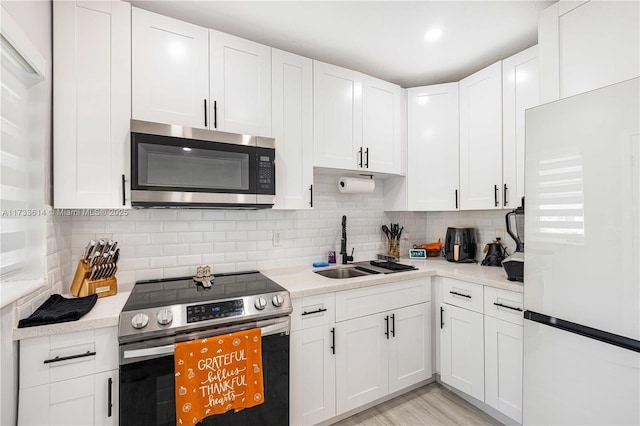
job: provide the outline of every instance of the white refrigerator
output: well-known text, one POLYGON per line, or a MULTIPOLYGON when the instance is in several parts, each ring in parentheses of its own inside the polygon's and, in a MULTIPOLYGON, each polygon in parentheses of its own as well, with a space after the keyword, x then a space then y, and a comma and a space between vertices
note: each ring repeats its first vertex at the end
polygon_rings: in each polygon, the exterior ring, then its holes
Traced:
POLYGON ((638 78, 534 108, 526 112, 525 242, 523 423, 529 425, 640 425, 640 86, 638 78))

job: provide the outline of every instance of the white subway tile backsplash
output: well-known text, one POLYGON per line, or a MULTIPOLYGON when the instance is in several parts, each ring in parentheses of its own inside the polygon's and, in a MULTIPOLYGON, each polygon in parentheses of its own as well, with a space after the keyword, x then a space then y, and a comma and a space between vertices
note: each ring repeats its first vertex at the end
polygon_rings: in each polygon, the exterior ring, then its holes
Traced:
POLYGON ((212 221, 194 221, 190 223, 190 230, 193 231, 213 231, 214 226, 212 221))
POLYGON ((195 210, 187 209, 185 210, 179 210, 177 216, 178 220, 183 221, 192 221, 201 220, 202 218, 202 212, 199 210, 195 210))
POLYGON ((201 264, 202 260, 202 255, 198 254, 191 254, 193 255, 188 255, 178 256, 177 258, 177 262, 179 266, 189 266, 193 265, 196 266, 201 264))
POLYGON ((212 253, 213 251, 213 247, 214 247, 213 243, 207 242, 205 243, 195 243, 189 244, 189 246, 188 250, 189 254, 201 254, 212 253))
POLYGON ((226 241, 226 233, 221 231, 216 231, 214 232, 204 232, 203 235, 203 241, 206 242, 215 242, 226 241))
POLYGON ((103 232, 110 233, 122 233, 122 234, 135 232, 135 222, 123 221, 106 221, 105 224, 105 231, 103 232))
POLYGON ((178 234, 171 232, 166 232, 164 233, 155 233, 151 234, 151 244, 174 244, 178 242, 178 234))
MULTIPOLYGON (((160 245, 140 245, 135 247, 135 257, 147 257, 158 256, 162 255, 162 251, 163 247, 160 245)), ((125 255, 121 248, 121 256, 125 255)))
POLYGON ((177 220, 177 211, 172 209, 151 209, 148 213, 150 220, 173 221, 177 220))
POLYGON ((202 242, 203 240, 203 233, 201 232, 181 232, 179 233, 178 234, 178 242, 181 243, 195 243, 202 242))
POLYGON ((215 221, 214 224, 214 230, 217 231, 234 231, 236 228, 236 222, 234 221, 215 221))
POLYGON ((162 268, 177 267, 177 256, 163 256, 161 257, 153 257, 149 259, 149 266, 152 268, 162 268))
POLYGON ((148 220, 146 221, 139 221, 135 222, 135 232, 163 232, 163 221, 154 221, 148 220))
POLYGON ((164 231, 171 232, 180 232, 189 231, 190 227, 189 222, 183 221, 165 221, 164 224, 164 231))
POLYGON ((135 271, 135 281, 148 280, 160 278, 164 278, 163 269, 140 269, 135 271))
POLYGON ((136 234, 138 233, 132 233, 130 234, 126 234, 120 239, 119 244, 125 246, 129 245, 132 246, 143 245, 147 245, 151 243, 151 238, 150 234, 144 233, 136 234))
POLYGON ((190 254, 189 245, 190 244, 184 243, 180 244, 169 244, 157 245, 162 248, 162 253, 165 255, 185 255, 190 254))
POLYGON ((225 211, 213 210, 202 211, 202 220, 209 221, 213 221, 224 220, 225 218, 225 211))

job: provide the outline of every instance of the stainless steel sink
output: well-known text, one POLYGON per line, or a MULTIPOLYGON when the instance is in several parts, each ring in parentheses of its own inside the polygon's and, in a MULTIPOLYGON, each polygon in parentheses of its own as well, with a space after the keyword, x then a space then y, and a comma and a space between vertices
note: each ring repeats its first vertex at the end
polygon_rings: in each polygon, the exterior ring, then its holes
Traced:
POLYGON ((357 269, 354 267, 348 267, 344 268, 340 268, 315 271, 314 272, 325 277, 335 279, 342 279, 358 277, 369 275, 372 274, 357 269))

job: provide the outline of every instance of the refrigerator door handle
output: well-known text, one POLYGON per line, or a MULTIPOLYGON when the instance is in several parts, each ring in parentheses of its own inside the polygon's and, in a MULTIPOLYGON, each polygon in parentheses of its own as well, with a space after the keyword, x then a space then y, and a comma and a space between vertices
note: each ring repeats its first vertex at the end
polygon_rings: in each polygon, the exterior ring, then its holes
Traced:
POLYGON ((524 313, 524 318, 528 320, 576 334, 629 350, 640 353, 640 341, 629 338, 579 324, 527 310, 524 313))

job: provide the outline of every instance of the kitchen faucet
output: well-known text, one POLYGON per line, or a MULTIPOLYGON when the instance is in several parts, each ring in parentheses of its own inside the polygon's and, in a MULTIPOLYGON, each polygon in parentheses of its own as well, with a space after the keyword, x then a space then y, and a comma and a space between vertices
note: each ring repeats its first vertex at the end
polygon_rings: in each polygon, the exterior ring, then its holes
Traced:
POLYGON ((346 223, 346 215, 342 215, 342 228, 341 249, 340 253, 342 256, 342 264, 346 264, 350 261, 353 261, 353 255, 354 249, 353 247, 351 255, 347 255, 347 246, 346 223))

